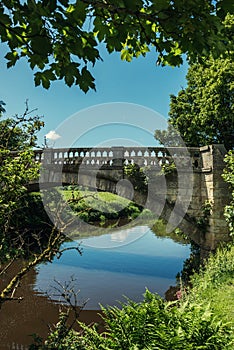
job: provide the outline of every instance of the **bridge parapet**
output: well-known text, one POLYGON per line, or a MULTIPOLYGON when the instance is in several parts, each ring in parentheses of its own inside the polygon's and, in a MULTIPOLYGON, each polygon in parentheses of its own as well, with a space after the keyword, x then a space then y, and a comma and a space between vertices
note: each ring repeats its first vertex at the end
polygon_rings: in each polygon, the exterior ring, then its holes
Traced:
POLYGON ((76 148, 61 148, 57 149, 47 148, 43 150, 35 150, 35 157, 36 161, 45 163, 46 164, 58 164, 63 165, 67 164, 74 165, 81 165, 79 164, 94 166, 94 165, 101 166, 105 165, 111 167, 133 164, 137 164, 140 166, 161 166, 164 164, 170 164, 177 159, 177 163, 184 167, 192 159, 193 168, 198 170, 202 168, 202 161, 199 148, 170 147, 166 148, 162 147, 134 147, 102 147, 94 148, 90 147, 76 148))

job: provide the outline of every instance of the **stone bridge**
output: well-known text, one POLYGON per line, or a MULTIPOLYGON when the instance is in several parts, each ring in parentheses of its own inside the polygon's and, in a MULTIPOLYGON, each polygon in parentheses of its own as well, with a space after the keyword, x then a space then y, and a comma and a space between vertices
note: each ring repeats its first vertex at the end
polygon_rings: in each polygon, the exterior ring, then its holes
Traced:
POLYGON ((223 214, 223 209, 229 198, 227 186, 221 176, 224 166, 223 159, 226 151, 223 145, 212 145, 199 148, 165 147, 122 147, 100 148, 81 148, 57 149, 47 148, 35 151, 35 161, 42 163, 42 168, 39 182, 30 184, 31 191, 40 185, 40 189, 71 184, 78 184, 82 186, 104 191, 115 193, 132 200, 151 210, 170 224, 172 228, 179 227, 193 238, 195 242, 208 249, 214 249, 220 241, 228 240, 228 233, 226 224, 223 214), (148 188, 144 193, 137 191, 131 183, 132 180, 125 175, 124 166, 130 164, 136 164, 143 169, 148 180, 148 188), (208 226, 205 233, 197 221, 204 222, 204 214, 202 207, 208 201, 211 206, 211 212, 208 221, 208 226), (167 174, 162 174, 162 166, 169 165, 174 163, 177 169, 167 174))

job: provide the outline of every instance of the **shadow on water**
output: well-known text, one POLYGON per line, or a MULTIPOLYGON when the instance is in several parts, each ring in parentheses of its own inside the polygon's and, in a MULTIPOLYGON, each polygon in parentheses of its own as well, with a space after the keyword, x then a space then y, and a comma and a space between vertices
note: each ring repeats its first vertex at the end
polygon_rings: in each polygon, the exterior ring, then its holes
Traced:
MULTIPOLYGON (((19 297, 23 296, 23 298, 20 302, 16 301, 4 302, 0 311, 0 349, 26 349, 26 346, 32 343, 33 339, 31 335, 36 333, 45 339, 51 327, 58 322, 59 311, 62 307, 58 303, 52 302, 47 296, 35 292, 34 287, 38 273, 33 268, 22 281, 15 295, 19 297)), ((80 313, 80 320, 88 324, 95 321, 102 325, 102 320, 99 315, 100 311, 92 310, 87 310, 80 313)), ((22 267, 22 262, 18 262, 13 265, 10 272, 4 282, 6 283, 10 276, 18 272, 20 263, 22 267)))

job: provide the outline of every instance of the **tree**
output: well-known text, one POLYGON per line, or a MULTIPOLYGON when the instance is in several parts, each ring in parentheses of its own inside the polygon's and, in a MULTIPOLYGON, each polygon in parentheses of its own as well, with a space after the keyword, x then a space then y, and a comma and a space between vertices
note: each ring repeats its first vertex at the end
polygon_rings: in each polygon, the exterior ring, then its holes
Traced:
MULTIPOLYGON (((227 150, 234 148, 234 134, 233 130, 234 118, 234 50, 230 50, 228 55, 224 54, 217 58, 210 56, 205 62, 192 64, 189 69, 187 75, 187 87, 180 90, 177 96, 171 94, 169 117, 167 130, 155 130, 155 138, 165 145, 170 146, 178 146, 181 137, 187 146, 201 146, 214 143, 220 143, 224 144, 227 150)), ((224 23, 226 36, 228 38, 227 47, 231 47, 234 37, 233 33, 234 25, 234 16, 230 14, 226 16, 224 23)))
MULTIPOLYGON (((39 165, 34 161, 32 147, 36 140, 36 133, 44 125, 38 116, 32 116, 26 103, 26 110, 22 116, 17 116, 0 120, 0 209, 0 246, 1 248, 0 263, 8 259, 20 251, 23 253, 24 247, 22 243, 22 237, 24 236, 26 229, 19 228, 18 221, 20 216, 19 212, 23 213, 27 202, 26 196, 27 192, 26 184, 38 176, 39 165), (15 151, 14 155, 10 152, 13 150, 15 151)), ((1 112, 0 118, 4 117, 1 112)), ((1 103, 1 106, 5 104, 1 103)))
MULTIPOLYGON (((40 117, 33 115, 26 102, 26 109, 23 115, 17 115, 11 118, 2 118, 5 111, 4 104, 1 100, 0 105, 0 139, 0 276, 5 275, 13 262, 21 258, 26 259, 22 265, 19 261, 17 265, 18 270, 6 286, 1 285, 0 294, 0 308, 5 301, 15 299, 14 295, 20 281, 27 273, 32 268, 44 261, 51 261, 55 254, 61 255, 60 245, 63 243, 66 237, 61 230, 56 229, 56 225, 51 224, 45 213, 40 195, 31 197, 28 193, 27 186, 31 180, 35 180, 38 176, 40 165, 35 161, 32 147, 36 144, 36 135, 43 125, 40 117)), ((74 248, 80 253, 79 246, 74 248)), ((56 201, 59 208, 59 200, 56 201)), ((58 217, 60 213, 58 210, 58 217)))
POLYGON ((234 119, 234 62, 232 58, 224 58, 214 59, 210 58, 205 64, 194 64, 188 69, 187 80, 188 86, 180 91, 177 96, 172 95, 170 104, 169 119, 168 121, 169 125, 168 130, 162 132, 158 130, 155 133, 155 137, 163 143, 167 145, 169 142, 174 140, 174 134, 177 130, 183 139, 187 146, 201 146, 214 143, 219 143, 224 144, 227 150, 234 148, 234 135, 233 131, 234 119))
POLYGON ((28 106, 28 102, 26 100, 26 107, 25 112, 21 115, 16 115, 10 118, 3 118, 3 114, 5 110, 2 106, 6 104, 1 101, 0 104, 0 149, 6 149, 12 151, 19 151, 28 148, 36 146, 36 139, 37 141, 36 132, 39 131, 44 125, 44 123, 39 116, 32 115, 35 110, 30 111, 28 106))
POLYGON ((2 101, 0 101, 0 116, 3 115, 1 114, 5 112, 5 107, 4 109, 5 103, 2 101))
POLYGON ((25 57, 34 73, 36 87, 41 84, 45 88, 49 88, 51 80, 64 79, 67 86, 78 85, 85 93, 90 89, 95 89, 94 79, 91 73, 90 64, 94 65, 100 58, 100 44, 104 44, 109 54, 115 51, 120 52, 123 60, 130 61, 135 57, 146 54, 151 49, 155 50, 158 64, 165 65, 179 66, 182 62, 182 55, 187 54, 190 61, 194 61, 197 57, 206 56, 212 52, 216 56, 227 49, 227 41, 222 22, 228 12, 233 13, 234 7, 233 2, 226 0, 173 0, 134 0, 78 0, 74 1, 64 0, 10 0, 3 0, 0 4, 0 40, 9 48, 6 55, 7 67, 14 66, 19 59, 25 57))

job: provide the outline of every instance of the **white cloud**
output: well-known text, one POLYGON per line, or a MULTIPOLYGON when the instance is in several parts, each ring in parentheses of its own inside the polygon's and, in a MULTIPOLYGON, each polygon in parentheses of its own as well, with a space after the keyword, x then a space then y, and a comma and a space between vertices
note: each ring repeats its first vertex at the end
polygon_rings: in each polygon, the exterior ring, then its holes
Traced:
POLYGON ((58 134, 53 130, 49 131, 45 136, 47 140, 48 139, 54 141, 60 138, 61 136, 58 134))

